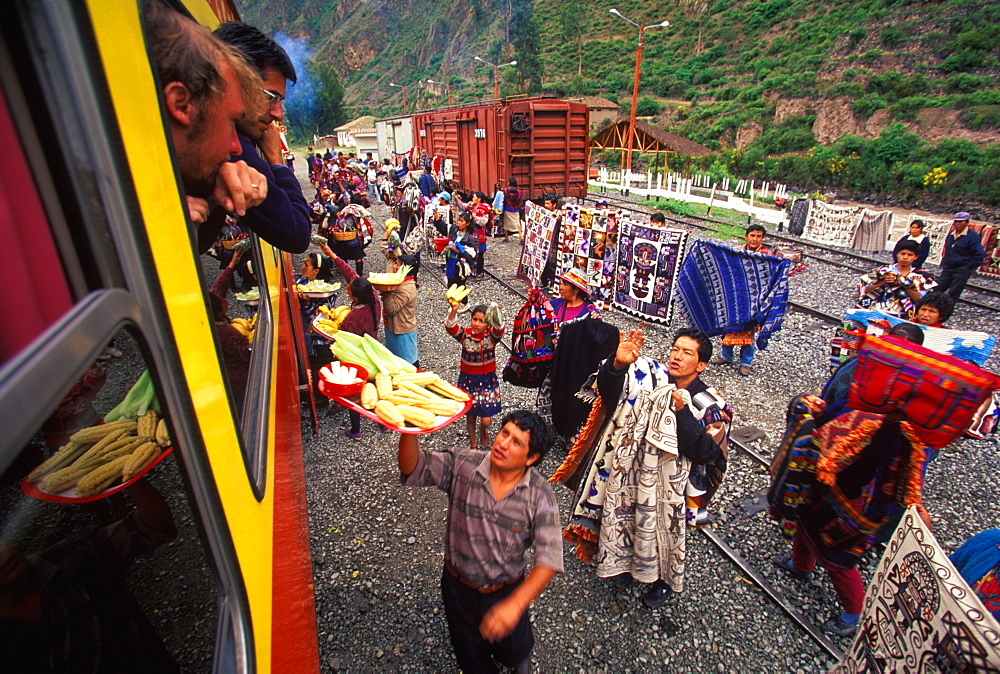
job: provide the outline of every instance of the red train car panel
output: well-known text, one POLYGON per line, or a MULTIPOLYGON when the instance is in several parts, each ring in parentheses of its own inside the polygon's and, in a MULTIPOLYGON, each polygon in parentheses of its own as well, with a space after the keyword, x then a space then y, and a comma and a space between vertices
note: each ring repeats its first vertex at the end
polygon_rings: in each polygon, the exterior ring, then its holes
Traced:
POLYGON ((588 109, 585 104, 549 98, 535 98, 493 102, 418 113, 413 116, 414 145, 429 154, 451 160, 451 181, 461 189, 491 194, 498 181, 506 184, 507 178, 515 177, 527 196, 536 200, 546 193, 554 192, 564 196, 585 196, 587 191, 588 139, 588 109))

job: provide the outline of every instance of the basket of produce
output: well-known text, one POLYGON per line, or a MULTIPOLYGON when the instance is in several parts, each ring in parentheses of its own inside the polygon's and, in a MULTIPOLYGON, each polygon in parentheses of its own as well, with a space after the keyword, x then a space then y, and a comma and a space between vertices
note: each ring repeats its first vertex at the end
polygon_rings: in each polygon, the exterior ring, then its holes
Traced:
POLYGON ((376 289, 384 292, 392 290, 398 287, 407 277, 412 269, 409 265, 403 265, 400 269, 395 272, 370 273, 368 279, 369 283, 376 289))
POLYGON ((22 483, 22 491, 30 497, 57 502, 80 503, 100 499, 129 487, 172 452, 171 442, 165 422, 157 412, 159 406, 148 370, 139 379, 119 405, 106 415, 100 424, 81 429, 69 437, 69 441, 30 473, 22 483))
POLYGON ((313 320, 311 324, 312 329, 322 336, 330 340, 335 340, 341 324, 351 310, 349 306, 341 306, 333 308, 322 304, 319 308, 319 312, 313 320))
POLYGON ((260 299, 260 292, 259 287, 255 287, 244 293, 235 293, 236 298, 248 306, 258 306, 260 299))
POLYGON ((363 367, 348 363, 335 361, 320 368, 319 372, 321 384, 326 395, 333 395, 341 397, 349 397, 361 392, 368 379, 368 371, 363 367))
POLYGON ((320 391, 335 401, 392 430, 410 434, 424 434, 437 431, 453 423, 467 413, 472 404, 471 395, 447 382, 434 372, 418 372, 414 366, 396 357, 381 344, 367 335, 360 337, 343 331, 331 348, 335 355, 343 362, 358 363, 367 370, 370 382, 363 384, 359 393, 349 396, 341 396, 334 393, 321 376, 319 383, 320 391))
POLYGON ((296 284, 294 287, 295 291, 301 293, 304 298, 311 299, 321 299, 328 298, 334 295, 341 287, 341 283, 331 283, 317 279, 305 284, 296 284))
POLYGON ((357 237, 357 230, 351 230, 349 231, 335 231, 331 232, 332 238, 336 241, 344 242, 349 241, 354 241, 357 237))

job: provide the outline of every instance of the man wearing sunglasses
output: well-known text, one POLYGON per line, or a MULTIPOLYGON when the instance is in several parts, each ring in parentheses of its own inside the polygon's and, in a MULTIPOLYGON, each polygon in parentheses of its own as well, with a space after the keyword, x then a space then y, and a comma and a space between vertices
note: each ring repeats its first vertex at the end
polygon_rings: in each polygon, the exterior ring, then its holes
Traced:
MULTIPOLYGON (((225 22, 214 31, 215 36, 236 49, 259 74, 265 98, 264 109, 256 114, 249 114, 237 124, 237 132, 242 150, 242 154, 233 156, 231 161, 244 161, 266 177, 268 185, 267 197, 259 206, 249 209, 241 221, 265 240, 284 251, 302 253, 309 247, 311 231, 308 205, 293 171, 285 164, 278 126, 283 119, 283 103, 288 79, 294 83, 297 79, 295 69, 285 50, 273 40, 254 27, 239 22, 225 22)), ((219 230, 211 226, 207 232, 199 231, 199 240, 203 250, 213 242, 219 230)))

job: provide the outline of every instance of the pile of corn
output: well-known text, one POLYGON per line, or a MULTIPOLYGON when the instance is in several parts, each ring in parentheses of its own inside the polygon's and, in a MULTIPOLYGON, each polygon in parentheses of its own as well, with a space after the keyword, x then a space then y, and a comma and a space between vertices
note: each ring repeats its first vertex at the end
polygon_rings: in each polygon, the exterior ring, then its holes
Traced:
POLYGON ((101 425, 88 427, 74 433, 67 444, 62 446, 47 460, 29 474, 28 481, 37 484, 41 490, 56 494, 74 487, 77 497, 93 497, 119 480, 123 483, 129 481, 160 455, 162 448, 171 444, 164 420, 158 418, 156 412, 150 410, 138 418, 115 421, 101 425))
POLYGON ((446 382, 433 372, 414 373, 402 373, 391 376, 387 374, 376 374, 374 384, 366 383, 361 393, 361 405, 367 409, 373 410, 380 419, 393 426, 405 427, 407 423, 426 430, 437 425, 437 415, 450 417, 459 413, 470 398, 466 392, 446 382))

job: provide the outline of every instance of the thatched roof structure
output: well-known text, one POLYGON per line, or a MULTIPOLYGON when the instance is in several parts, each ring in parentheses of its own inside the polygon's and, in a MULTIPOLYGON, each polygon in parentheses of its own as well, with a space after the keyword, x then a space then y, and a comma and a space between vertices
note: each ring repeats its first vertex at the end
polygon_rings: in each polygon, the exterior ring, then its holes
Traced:
MULTIPOLYGON (((651 125, 638 119, 635 123, 635 140, 633 144, 633 151, 644 153, 673 153, 688 157, 708 155, 712 152, 708 147, 651 125)), ((612 124, 594 135, 589 142, 591 149, 608 150, 628 150, 628 142, 629 122, 627 118, 620 118, 612 124)))

